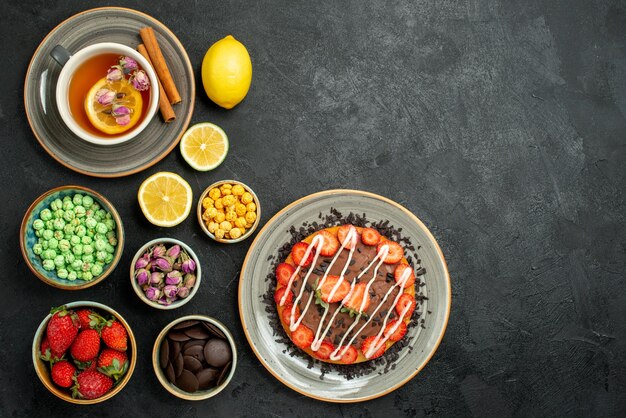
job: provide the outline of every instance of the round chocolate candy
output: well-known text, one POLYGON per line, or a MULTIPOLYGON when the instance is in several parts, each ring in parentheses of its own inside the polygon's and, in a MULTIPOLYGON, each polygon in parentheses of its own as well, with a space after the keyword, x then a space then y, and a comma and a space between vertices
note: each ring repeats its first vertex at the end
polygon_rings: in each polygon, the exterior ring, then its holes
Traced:
POLYGON ((198 345, 202 347, 205 345, 206 341, 207 340, 192 340, 185 342, 182 347, 182 351, 185 352, 189 347, 193 346, 198 345))
POLYGON ((179 353, 179 354, 176 358, 172 363, 172 364, 174 368, 175 374, 177 378, 179 377, 184 367, 184 361, 182 353, 179 353))
POLYGON ((195 358, 200 362, 204 361, 205 360, 204 353, 204 345, 193 345, 182 351, 185 356, 191 356, 195 358))
POLYGON ((181 351, 181 345, 179 342, 173 341, 169 341, 169 358, 171 362, 173 362, 181 351))
POLYGON ((206 362, 210 365, 214 367, 221 367, 227 364, 232 358, 232 353, 229 344, 224 340, 215 338, 208 341, 204 347, 204 355, 206 362))
POLYGON ((202 365, 201 361, 200 361, 194 357, 190 356, 185 356, 183 357, 184 365, 184 369, 188 370, 194 373, 196 373, 202 369, 202 365))
POLYGON ((172 329, 181 329, 190 327, 195 325, 199 323, 201 321, 195 320, 187 320, 179 323, 172 327, 172 329))
POLYGON ((207 368, 197 371, 196 376, 199 382, 199 389, 207 389, 211 387, 215 386, 215 382, 218 377, 220 373, 218 369, 212 368, 207 368))
POLYGON ((202 322, 202 325, 204 325, 206 329, 217 337, 224 339, 226 339, 226 337, 222 331, 214 325, 207 322, 202 322))
POLYGON ((203 340, 208 339, 211 335, 204 327, 200 326, 193 326, 195 327, 188 328, 183 330, 184 334, 193 339, 198 339, 203 340))
POLYGON ((188 370, 183 369, 181 374, 176 380, 175 385, 179 388, 187 392, 194 392, 198 390, 199 386, 199 382, 194 373, 193 373, 188 370))
POLYGON ((171 341, 184 342, 190 340, 190 337, 183 332, 179 331, 170 331, 167 336, 171 341))
POLYGON ((176 375, 173 367, 171 363, 168 363, 165 369, 165 375, 169 382, 174 383, 176 379, 176 375))
POLYGON ((164 338, 161 344, 159 355, 160 365, 162 369, 165 369, 169 361, 169 346, 168 339, 164 338))

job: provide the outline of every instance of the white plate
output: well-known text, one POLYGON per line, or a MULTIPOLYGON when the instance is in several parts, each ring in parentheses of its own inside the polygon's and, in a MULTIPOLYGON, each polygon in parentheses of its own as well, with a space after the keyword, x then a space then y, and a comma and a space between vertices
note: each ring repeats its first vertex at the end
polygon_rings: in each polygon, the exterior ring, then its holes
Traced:
POLYGON ((352 190, 330 190, 307 196, 290 204, 275 215, 261 230, 249 249, 241 271, 239 289, 239 309, 244 332, 255 354, 270 373, 287 386, 309 397, 330 402, 360 402, 380 397, 400 387, 416 375, 428 362, 436 350, 443 336, 448 320, 451 301, 450 281, 444 257, 433 236, 419 219, 404 207, 386 198, 367 192, 352 190), (421 290, 429 299, 416 308, 424 313, 420 318, 425 318, 424 328, 413 326, 407 334, 408 346, 401 349, 394 367, 383 373, 384 363, 368 374, 348 380, 337 372, 326 373, 322 380, 319 361, 309 370, 309 360, 283 353, 289 346, 276 341, 281 335, 275 336, 270 325, 270 315, 265 309, 268 305, 263 302, 262 297, 275 282, 265 280, 273 264, 268 257, 277 255, 280 248, 292 238, 288 230, 292 225, 297 229, 306 222, 320 222, 319 214, 329 214, 331 208, 335 208, 345 216, 349 213, 366 214, 366 219, 372 223, 388 220, 391 227, 402 228, 402 235, 409 238, 417 253, 426 272, 422 278, 426 285, 421 290))

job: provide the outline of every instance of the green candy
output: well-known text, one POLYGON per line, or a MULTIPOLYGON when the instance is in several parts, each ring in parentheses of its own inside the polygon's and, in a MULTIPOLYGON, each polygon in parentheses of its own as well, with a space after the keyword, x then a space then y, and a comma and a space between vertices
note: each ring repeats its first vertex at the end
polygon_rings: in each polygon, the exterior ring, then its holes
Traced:
POLYGON ((41 245, 43 250, 49 249, 48 248, 48 241, 44 240, 42 240, 40 239, 38 243, 41 245))
POLYGON ((39 216, 42 221, 47 221, 52 219, 52 213, 50 209, 46 208, 41 211, 39 216))
POLYGON ((82 260, 79 259, 75 259, 71 264, 71 266, 72 270, 77 271, 81 270, 82 268, 83 263, 82 260))
POLYGON ((96 239, 94 243, 94 247, 96 251, 105 251, 106 249, 106 247, 107 241, 106 241, 102 239, 96 239))
POLYGON ((39 243, 35 243, 33 247, 33 253, 36 255, 41 255, 43 251, 43 248, 41 244, 39 243))
POLYGON ((71 237, 75 232, 75 224, 74 226, 71 222, 65 225, 63 232, 66 233, 64 234, 71 237))
POLYGON ((85 272, 90 270, 92 266, 92 263, 87 262, 83 262, 81 268, 82 271, 85 272))
POLYGON ((97 214, 101 220, 105 220, 105 219, 107 212, 103 209, 99 209, 97 212, 97 214))
POLYGON ((64 279, 68 278, 69 273, 67 269, 63 268, 61 268, 57 270, 57 276, 62 279, 64 279))
POLYGON ((87 209, 88 209, 93 205, 94 201, 92 197, 87 195, 82 198, 82 205, 87 209))
POLYGON ((61 219, 63 217, 64 213, 64 211, 62 209, 58 209, 53 212, 53 220, 56 219, 61 219))
POLYGON ((101 251, 97 251, 95 257, 97 262, 106 262, 107 256, 109 255, 106 251, 102 250, 101 251))
POLYGON ((83 253, 83 246, 82 244, 78 244, 74 246, 73 245, 72 252, 73 252, 75 256, 81 256, 83 253))
POLYGON ((82 273, 82 280, 87 281, 89 281, 93 279, 93 276, 91 272, 89 271, 87 271, 82 273))
POLYGON ((74 218, 70 223, 74 228, 79 227, 77 226, 81 225, 81 220, 77 218, 74 218))
MULTIPOLYGON (((76 271, 69 271, 68 274, 67 279, 71 281, 75 281, 77 279, 77 275, 76 271)), ((57 273, 58 275, 58 272, 57 273)))
POLYGON ((116 225, 114 220, 112 219, 105 219, 104 223, 108 230, 108 231, 112 231, 115 229, 116 225))
POLYGON ((42 252, 41 257, 45 260, 53 260, 56 256, 57 255, 55 250, 53 249, 47 249, 42 252))
POLYGON ((112 245, 107 243, 105 247, 105 251, 111 254, 113 254, 115 251, 115 247, 112 245))
POLYGON ((113 246, 116 246, 118 242, 117 238, 113 237, 112 237, 108 239, 108 243, 113 246))
POLYGON ((57 255, 53 260, 56 267, 59 268, 65 267, 65 259, 63 255, 57 255))
POLYGON ((109 253, 108 252, 105 260, 105 264, 110 264, 113 260, 113 254, 109 253))
POLYGON ((53 211, 55 211, 61 208, 62 206, 62 202, 61 200, 57 198, 50 204, 50 209, 53 211))
POLYGON ((71 245, 69 241, 67 239, 63 239, 58 242, 58 248, 63 254, 71 249, 71 245))
POLYGON ((76 259, 75 255, 71 252, 67 252, 69 253, 64 254, 65 260, 66 265, 71 265, 76 259))
POLYGON ((83 244, 83 254, 86 255, 90 255, 94 253, 94 246, 91 244, 83 244))
POLYGON ((71 222, 75 217, 75 212, 72 210, 67 210, 64 214, 63 219, 67 222, 71 222))
POLYGON ((67 200, 66 202, 65 200, 62 206, 62 209, 67 212, 73 209, 74 209, 74 205, 71 200, 67 200))
POLYGON ((77 218, 81 218, 85 216, 86 213, 86 209, 82 206, 78 205, 80 206, 75 206, 74 211, 75 215, 77 218))
POLYGON ((87 254, 89 255, 83 255, 82 257, 82 261, 85 263, 93 263, 94 261, 94 256, 91 254, 87 254))
POLYGON ((68 194, 68 196, 64 196, 62 200, 63 204, 65 204, 67 202, 71 202, 71 198, 72 199, 68 194))
POLYGON ((63 231, 58 230, 53 232, 53 238, 57 240, 58 241, 64 238, 65 237, 65 233, 64 235, 63 231))
POLYGON ((62 218, 58 218, 53 221, 53 228, 56 230, 63 230, 65 226, 65 222, 62 218))
POLYGON ((82 279, 83 272, 81 271, 77 271, 75 272, 76 274, 76 278, 78 279, 82 279))
POLYGON ((72 201, 74 204, 75 205, 82 205, 83 197, 83 195, 79 194, 75 194, 72 199, 72 201))
POLYGON ((99 222, 95 227, 96 233, 102 234, 106 234, 109 230, 105 223, 99 222))
POLYGON ((36 230, 35 232, 35 236, 37 237, 41 237, 42 235, 43 230, 36 230))
POLYGON ((92 205, 91 209, 95 211, 98 211, 101 207, 99 203, 94 201, 93 205, 92 205))
POLYGON ((100 276, 98 275, 102 274, 103 270, 102 266, 98 264, 94 264, 91 268, 90 273, 95 277, 100 276))
POLYGON ((97 221, 97 220, 92 217, 87 217, 85 220, 84 224, 87 229, 91 229, 95 228, 98 222, 97 221))
POLYGON ((85 245, 91 244, 93 241, 93 239, 89 236, 83 236, 81 239, 81 243, 85 245))
POLYGON ((47 241, 48 240, 52 239, 54 235, 54 233, 51 229, 47 229, 42 232, 42 238, 47 241))
POLYGON ((45 259, 42 264, 43 268, 47 271, 50 271, 55 270, 55 266, 54 261, 49 259, 45 259))
POLYGON ((48 240, 48 247, 53 250, 55 250, 59 247, 58 246, 59 241, 55 238, 50 238, 52 239, 48 240))
POLYGON ((71 236, 69 241, 70 241, 71 246, 75 246, 81 243, 81 239, 79 236, 75 235, 71 236))
POLYGON ((33 223, 33 228, 36 230, 40 230, 44 229, 45 225, 44 221, 40 219, 36 219, 33 223))
POLYGON ((86 235, 87 234, 87 230, 85 226, 84 225, 80 225, 75 228, 75 233, 77 237, 82 237, 86 235))

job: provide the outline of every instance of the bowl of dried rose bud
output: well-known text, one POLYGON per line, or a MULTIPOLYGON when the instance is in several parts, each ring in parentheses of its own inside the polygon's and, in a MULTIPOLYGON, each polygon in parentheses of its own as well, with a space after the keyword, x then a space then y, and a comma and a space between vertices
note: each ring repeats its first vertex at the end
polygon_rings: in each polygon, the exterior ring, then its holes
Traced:
POLYGON ((188 245, 174 238, 157 238, 147 243, 140 248, 135 255, 130 265, 130 276, 132 287, 140 299, 147 304, 158 309, 169 310, 177 308, 189 302, 197 292, 201 279, 201 267, 198 257, 188 245))

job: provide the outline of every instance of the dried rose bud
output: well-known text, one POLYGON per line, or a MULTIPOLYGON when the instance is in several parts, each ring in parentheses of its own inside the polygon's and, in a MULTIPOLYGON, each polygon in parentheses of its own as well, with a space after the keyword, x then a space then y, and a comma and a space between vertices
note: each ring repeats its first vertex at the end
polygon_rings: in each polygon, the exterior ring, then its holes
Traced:
POLYGON ((162 297, 162 298, 158 300, 158 303, 162 305, 170 305, 172 301, 171 300, 164 297, 162 297))
POLYGON ((153 287, 148 287, 145 292, 146 296, 149 300, 154 301, 158 300, 161 295, 161 291, 157 288, 153 287))
POLYGON ((124 76, 122 70, 120 66, 113 66, 108 70, 106 78, 108 82, 113 82, 122 80, 124 76))
POLYGON ((171 261, 164 257, 158 257, 154 262, 154 263, 160 270, 164 272, 168 272, 172 271, 172 265, 171 261))
POLYGON ((180 272, 178 271, 174 271, 167 273, 167 274, 165 278, 165 283, 168 285, 179 285, 182 281, 182 276, 180 272))
POLYGON ((112 104, 117 94, 113 91, 104 88, 99 90, 95 93, 95 98, 98 103, 104 106, 107 106, 112 104))
POLYGON ((150 278, 150 283, 157 286, 163 283, 164 277, 164 273, 158 272, 152 272, 150 278))
POLYGON ((127 125, 130 121, 131 110, 127 106, 113 104, 112 108, 111 115, 114 116, 117 124, 122 126, 127 125))
POLYGON ((182 263, 181 270, 182 268, 183 273, 192 273, 194 272, 196 268, 196 264, 194 260, 192 259, 188 259, 182 263))
POLYGON ((141 286, 147 283, 150 276, 148 271, 145 269, 140 269, 138 270, 137 270, 135 275, 138 283, 141 286))
POLYGON ((177 296, 181 298, 186 298, 188 295, 189 297, 190 292, 189 288, 185 287, 180 287, 178 290, 177 296))
POLYGON ((127 56, 124 56, 120 58, 119 62, 120 66, 124 69, 124 73, 127 74, 138 69, 138 65, 136 61, 132 58, 127 56))
POLYGON ((181 251, 181 247, 178 245, 174 245, 174 246, 167 250, 166 255, 171 258, 174 259, 178 258, 179 255, 181 251))
POLYGON ((138 259, 135 265, 135 269, 139 270, 140 269, 149 268, 149 257, 148 260, 145 256, 143 257, 138 259))
POLYGON ((168 285, 164 287, 163 292, 166 298, 171 299, 175 298, 178 292, 178 287, 174 285, 168 285))
POLYGON ((188 273, 189 274, 185 274, 183 281, 183 286, 187 287, 188 288, 192 288, 195 284, 196 280, 196 276, 194 274, 188 273))
POLYGON ((152 251, 152 256, 153 258, 157 258, 165 256, 167 251, 165 246, 161 244, 154 247, 152 251))
POLYGON ((135 89, 139 91, 144 91, 150 89, 150 82, 148 77, 144 71, 140 70, 135 72, 130 78, 130 81, 135 89))

